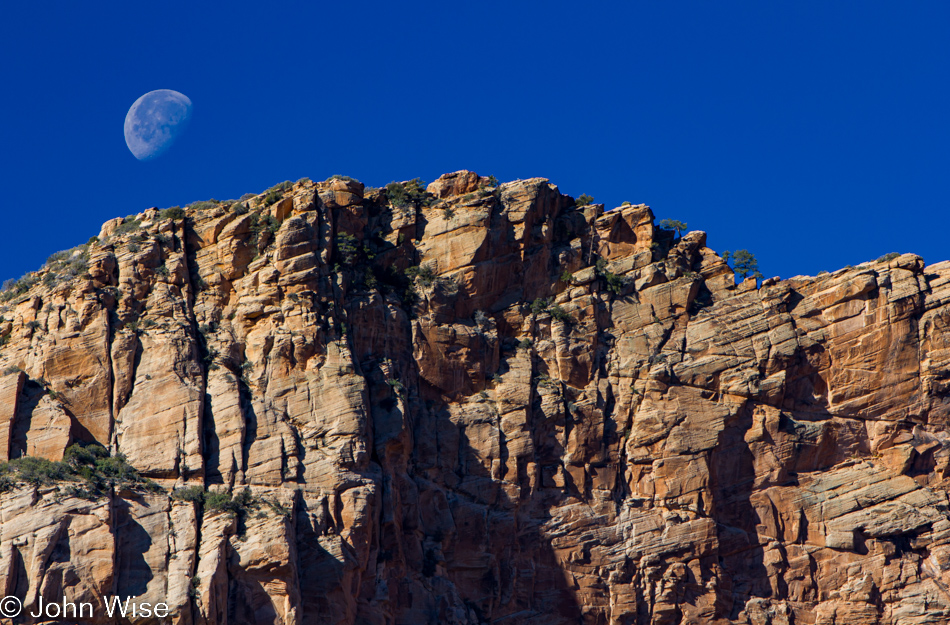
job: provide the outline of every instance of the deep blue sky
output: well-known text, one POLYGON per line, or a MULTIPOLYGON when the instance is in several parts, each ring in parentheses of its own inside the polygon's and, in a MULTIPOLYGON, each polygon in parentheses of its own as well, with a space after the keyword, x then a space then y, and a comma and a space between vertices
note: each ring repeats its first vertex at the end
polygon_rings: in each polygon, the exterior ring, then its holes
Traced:
POLYGON ((747 248, 757 254, 764 275, 811 274, 869 260, 891 251, 919 253, 930 263, 948 259, 950 134, 950 4, 943 2, 531 2, 417 3, 408 2, 264 3, 104 3, 0 3, 0 209, 3 213, 0 280, 37 268, 51 252, 83 242, 107 219, 145 209, 257 192, 286 179, 347 174, 374 186, 419 176, 429 182, 442 173, 466 168, 504 180, 543 175, 573 196, 586 192, 611 207, 625 201, 650 204, 658 218, 677 218, 709 233, 708 244, 716 250, 747 248), (138 162, 124 145, 122 120, 133 101, 147 91, 164 88, 182 91, 195 103, 191 126, 169 153, 153 162, 138 162))

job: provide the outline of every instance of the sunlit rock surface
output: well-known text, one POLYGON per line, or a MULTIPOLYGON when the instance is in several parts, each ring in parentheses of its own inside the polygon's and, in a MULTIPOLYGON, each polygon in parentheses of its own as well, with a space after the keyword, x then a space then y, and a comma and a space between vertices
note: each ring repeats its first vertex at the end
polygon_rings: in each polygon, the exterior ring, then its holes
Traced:
POLYGON ((947 497, 950 462, 950 262, 930 266, 909 254, 820 276, 735 284, 732 272, 698 231, 678 239, 657 227, 647 206, 578 206, 544 178, 497 184, 470 172, 457 172, 399 198, 348 179, 299 183, 235 203, 202 203, 181 215, 155 210, 105 224, 77 278, 63 279, 53 264, 37 273, 38 282, 9 299, 0 324, 0 454, 58 459, 73 442, 99 442, 163 486, 166 493, 117 492, 95 501, 72 496, 60 485, 18 486, 0 494, 0 584, 26 601, 100 601, 113 594, 169 604, 175 624, 703 624, 845 625, 943 623, 950 621, 950 514, 947 497), (236 493, 250 487, 257 503, 234 515, 168 495, 189 486, 236 493))

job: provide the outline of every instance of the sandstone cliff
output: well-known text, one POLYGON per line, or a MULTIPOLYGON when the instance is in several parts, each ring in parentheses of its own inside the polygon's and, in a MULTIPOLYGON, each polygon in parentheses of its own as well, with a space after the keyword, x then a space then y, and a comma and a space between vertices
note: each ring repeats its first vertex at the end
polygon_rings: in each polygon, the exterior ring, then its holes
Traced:
POLYGON ((133 481, 90 494, 68 479, 25 481, 12 472, 0 499, 0 585, 24 599, 95 601, 113 594, 169 603, 178 624, 612 624, 743 623, 758 625, 944 623, 950 620, 950 433, 950 262, 928 266, 911 254, 819 276, 734 284, 733 273, 697 231, 681 238, 657 228, 647 206, 580 206, 543 178, 504 183, 457 171, 422 189, 410 184, 375 191, 347 178, 291 184, 236 202, 202 202, 185 210, 152 210, 105 224, 97 240, 57 257, 7 291, 0 332, 0 456, 60 459, 73 443, 100 443, 162 487, 156 491, 133 481))

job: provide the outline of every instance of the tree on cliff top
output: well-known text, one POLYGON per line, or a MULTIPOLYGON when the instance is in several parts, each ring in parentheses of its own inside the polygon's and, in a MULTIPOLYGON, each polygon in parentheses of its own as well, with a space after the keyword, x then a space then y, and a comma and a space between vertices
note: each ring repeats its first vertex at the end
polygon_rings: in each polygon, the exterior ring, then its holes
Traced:
POLYGON ((678 220, 665 219, 659 222, 660 227, 665 230, 672 230, 676 232, 677 238, 682 238, 682 233, 687 229, 687 224, 678 220))
POLYGON ((743 249, 734 252, 724 251, 722 256, 723 260, 727 262, 732 261, 732 267, 735 273, 741 280, 751 276, 761 280, 764 276, 759 272, 757 260, 754 255, 747 250, 743 249))

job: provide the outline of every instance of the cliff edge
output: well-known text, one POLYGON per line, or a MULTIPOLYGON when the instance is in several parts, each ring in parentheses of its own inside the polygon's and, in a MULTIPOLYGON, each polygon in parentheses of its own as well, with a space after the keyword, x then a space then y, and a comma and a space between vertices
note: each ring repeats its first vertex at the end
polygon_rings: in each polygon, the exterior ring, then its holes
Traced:
POLYGON ((110 221, 90 244, 53 256, 44 268, 7 288, 0 326, 0 457, 0 585, 27 605, 60 600, 94 602, 113 595, 167 603, 178 624, 652 624, 844 625, 942 623, 950 621, 950 433, 950 262, 930 266, 910 253, 819 276, 736 284, 732 271, 698 231, 681 237, 657 228, 647 206, 580 206, 543 178, 504 183, 463 171, 445 175, 424 189, 414 181, 373 190, 347 177, 282 185, 236 202, 201 202, 185 209, 151 210, 110 221))

